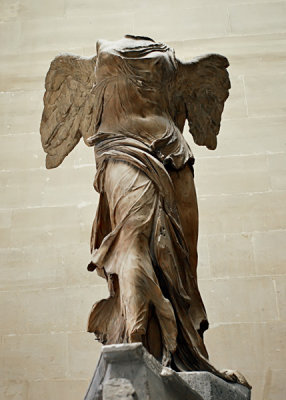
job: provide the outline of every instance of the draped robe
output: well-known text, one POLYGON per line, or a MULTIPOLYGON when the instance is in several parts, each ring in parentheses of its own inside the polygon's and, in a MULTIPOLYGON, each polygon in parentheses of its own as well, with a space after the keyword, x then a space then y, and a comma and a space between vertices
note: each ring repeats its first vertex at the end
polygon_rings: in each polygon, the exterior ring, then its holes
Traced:
POLYGON ((205 309, 198 289, 196 272, 197 262, 197 205, 192 173, 193 155, 180 130, 173 120, 169 107, 170 98, 165 86, 171 86, 176 74, 176 62, 173 51, 164 45, 154 44, 131 48, 117 49, 108 42, 98 44, 97 72, 95 93, 98 100, 97 133, 88 140, 94 145, 97 168, 95 187, 100 194, 100 201, 93 227, 91 242, 92 259, 88 269, 96 269, 99 275, 107 279, 111 296, 98 302, 93 307, 89 319, 88 330, 95 333, 96 337, 105 344, 142 341, 149 351, 164 363, 172 366, 177 370, 214 369, 207 361, 207 353, 203 340, 203 332, 208 326, 205 309), (186 219, 185 233, 181 219, 186 219))

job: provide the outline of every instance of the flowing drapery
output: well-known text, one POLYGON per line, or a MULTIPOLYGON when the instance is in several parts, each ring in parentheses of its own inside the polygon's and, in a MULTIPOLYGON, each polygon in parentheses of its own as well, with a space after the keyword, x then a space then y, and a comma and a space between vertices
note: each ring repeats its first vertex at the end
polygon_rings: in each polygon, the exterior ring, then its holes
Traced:
MULTIPOLYGON (((152 354, 170 364, 178 370, 213 370, 207 360, 207 354, 202 338, 202 332, 207 326, 206 313, 198 289, 195 270, 197 265, 190 265, 190 249, 185 240, 174 188, 174 179, 179 178, 180 171, 170 172, 154 156, 149 148, 138 140, 108 133, 100 133, 94 139, 95 151, 98 170, 94 184, 100 195, 100 202, 91 237, 92 259, 89 269, 96 268, 99 274, 108 280, 110 297, 95 303, 90 315, 88 330, 94 333, 105 344, 125 342, 142 341, 152 354)), ((192 177, 191 169, 188 164, 183 168, 182 173, 192 177)))

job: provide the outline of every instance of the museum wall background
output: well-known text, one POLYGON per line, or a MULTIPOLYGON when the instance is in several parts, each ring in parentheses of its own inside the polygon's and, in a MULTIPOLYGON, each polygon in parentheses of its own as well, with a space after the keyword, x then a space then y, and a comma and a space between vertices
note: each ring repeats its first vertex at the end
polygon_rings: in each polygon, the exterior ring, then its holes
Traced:
POLYGON ((211 360, 217 367, 240 369, 253 385, 253 400, 284 400, 286 368, 286 301, 285 297, 286 231, 286 159, 285 155, 286 91, 286 1, 216 0, 119 1, 65 0, 0 0, 0 74, 0 118, 1 134, 0 141, 1 195, 0 199, 1 267, 1 382, 0 397, 4 400, 68 399, 73 400, 83 398, 97 361, 101 346, 85 330, 89 311, 93 303, 107 294, 105 282, 85 269, 89 259, 89 236, 98 198, 92 187, 95 170, 93 152, 81 142, 60 168, 46 171, 39 133, 44 81, 51 60, 61 52, 70 52, 81 55, 95 54, 95 42, 97 38, 116 39, 127 33, 146 35, 166 42, 176 49, 177 56, 185 59, 209 52, 217 52, 229 57, 232 89, 225 111, 217 150, 212 152, 194 145, 186 131, 196 158, 195 173, 200 213, 199 268, 201 290, 211 324, 206 338, 211 360))

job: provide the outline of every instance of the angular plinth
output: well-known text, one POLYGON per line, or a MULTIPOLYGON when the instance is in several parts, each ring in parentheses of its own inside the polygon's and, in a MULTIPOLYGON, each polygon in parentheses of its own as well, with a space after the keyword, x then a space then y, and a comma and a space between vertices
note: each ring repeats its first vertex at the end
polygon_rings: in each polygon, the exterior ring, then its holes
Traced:
POLYGON ((227 383, 209 373, 203 372, 177 373, 170 369, 163 367, 154 357, 150 355, 140 343, 126 344, 104 346, 94 375, 84 400, 121 400, 125 399, 150 400, 221 400, 227 399, 236 400, 246 400, 250 399, 250 391, 240 385, 227 383))
POLYGON ((206 400, 250 400, 251 392, 248 388, 240 384, 234 383, 229 383, 208 372, 201 371, 203 372, 182 372, 177 374, 184 379, 190 386, 193 390, 200 394, 203 399, 206 400))

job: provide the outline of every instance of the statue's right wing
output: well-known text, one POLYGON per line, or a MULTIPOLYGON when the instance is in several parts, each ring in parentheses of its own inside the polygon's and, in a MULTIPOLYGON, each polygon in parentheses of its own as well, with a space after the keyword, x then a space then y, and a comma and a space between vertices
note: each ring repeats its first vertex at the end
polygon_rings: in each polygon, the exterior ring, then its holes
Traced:
POLYGON ((87 139, 94 134, 94 128, 96 124, 97 113, 95 109, 96 105, 95 96, 92 91, 95 84, 95 71, 96 57, 86 58, 67 54, 56 57, 52 62, 46 77, 45 84, 46 91, 44 97, 44 108, 42 116, 40 131, 42 144, 44 150, 47 154, 46 159, 46 166, 48 169, 57 167, 72 150, 83 136, 87 145, 87 139))
POLYGON ((187 118, 189 125, 189 130, 193 137, 196 144, 205 146, 209 149, 215 149, 217 145, 217 137, 220 127, 221 117, 226 99, 228 98, 230 86, 230 82, 227 70, 229 64, 226 58, 218 54, 208 54, 197 58, 185 63, 177 59, 177 78, 175 82, 175 90, 182 108, 184 110, 181 118, 187 118))

